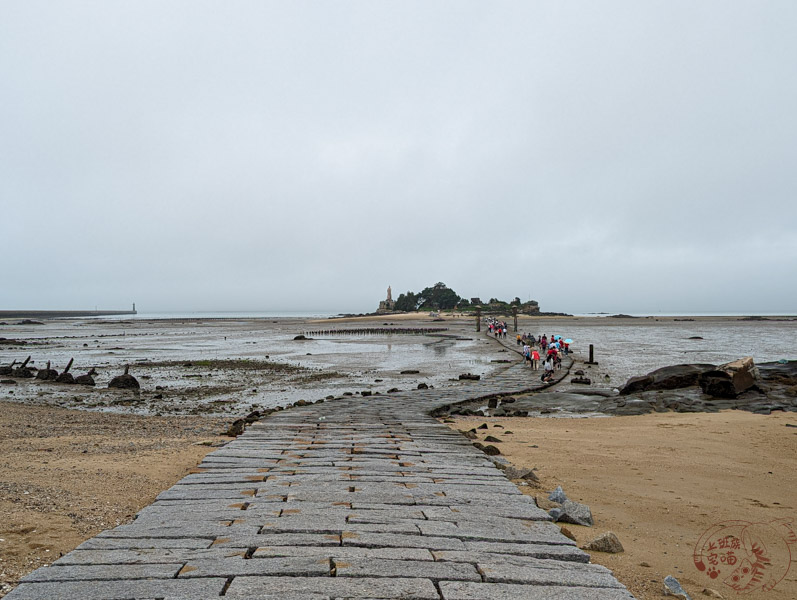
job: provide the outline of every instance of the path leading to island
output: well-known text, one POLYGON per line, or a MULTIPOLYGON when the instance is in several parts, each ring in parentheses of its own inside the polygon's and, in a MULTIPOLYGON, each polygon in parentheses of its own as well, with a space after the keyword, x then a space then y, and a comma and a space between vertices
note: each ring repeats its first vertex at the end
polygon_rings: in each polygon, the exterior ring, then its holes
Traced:
POLYGON ((206 456, 199 468, 162 494, 130 524, 105 531, 47 567, 32 572, 6 599, 181 599, 230 598, 299 600, 412 598, 430 600, 506 599, 549 600, 625 600, 634 598, 604 567, 588 564, 588 556, 561 534, 557 526, 468 440, 428 415, 441 406, 508 391, 530 389, 540 382, 531 371, 518 362, 488 380, 452 387, 330 401, 274 413, 222 448, 206 456))

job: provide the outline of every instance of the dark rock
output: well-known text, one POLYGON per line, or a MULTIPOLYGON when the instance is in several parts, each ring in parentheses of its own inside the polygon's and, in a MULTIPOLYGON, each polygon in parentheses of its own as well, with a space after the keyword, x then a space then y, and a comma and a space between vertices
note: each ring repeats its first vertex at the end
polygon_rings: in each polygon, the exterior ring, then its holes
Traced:
POLYGON ((626 395, 651 390, 667 390, 678 389, 697 385, 699 376, 705 372, 716 369, 715 365, 703 364, 683 364, 665 367, 651 372, 643 376, 630 378, 619 391, 620 395, 626 395))
POLYGON ((250 424, 255 422, 259 420, 262 416, 261 412, 259 411, 251 411, 245 418, 244 416, 244 421, 246 424, 250 424))
POLYGON ((300 341, 309 339, 307 337, 301 334, 299 335, 298 335, 293 338, 296 341, 300 341))
POLYGON ((476 380, 476 381, 480 380, 480 375, 476 375, 469 373, 465 373, 467 374, 460 374, 458 378, 460 380, 476 380))
POLYGON ((711 371, 701 374, 699 381, 700 389, 707 395, 718 398, 736 398, 738 394, 733 384, 732 377, 727 373, 723 371, 711 371))
POLYGON ((44 325, 44 323, 42 322, 29 319, 25 319, 18 322, 18 325, 44 325))
POLYGON ((75 384, 75 378, 71 373, 65 372, 58 375, 56 379, 57 383, 67 384, 72 385, 70 384, 75 384))
POLYGON ((478 439, 477 433, 476 433, 475 429, 470 429, 472 430, 465 431, 461 431, 462 435, 469 439, 478 439))
POLYGON ((484 440, 485 442, 496 443, 500 443, 503 441, 498 438, 494 436, 488 435, 484 440))
POLYGON ((50 364, 48 361, 47 367, 38 371, 36 375, 36 379, 47 381, 53 381, 57 380, 58 376, 58 372, 55 370, 50 368, 50 364))
POLYGON ((417 389, 421 390, 422 389, 429 389, 429 386, 425 383, 419 383, 417 387, 417 389))
POLYGON ((372 395, 372 391, 368 390, 366 390, 361 392, 361 396, 365 397, 370 396, 372 395))
POLYGON ((503 403, 501 404, 511 404, 516 402, 516 398, 512 396, 508 396, 503 398, 502 398, 501 402, 503 403))
POLYGON ((388 390, 387 393, 391 394, 400 392, 401 391, 397 388, 392 388, 388 390))
POLYGON ((13 368, 12 376, 19 378, 33 378, 34 376, 32 369, 24 366, 13 368))
POLYGON ((112 378, 108 385, 109 388, 124 389, 140 389, 140 384, 134 376, 128 374, 124 374, 113 378, 112 378))
POLYGON ((231 437, 236 437, 242 434, 245 430, 246 422, 244 419, 238 419, 232 423, 228 429, 224 434, 231 437))
POLYGON ((716 370, 706 371, 699 378, 698 383, 704 393, 713 397, 726 398, 735 398, 755 385, 758 374, 751 356, 719 366, 716 370))
POLYGON ((4 380, 0 380, 0 384, 9 384, 16 385, 17 383, 15 380, 11 379, 2 379, 4 380))
POLYGON ((493 456, 501 454, 500 450, 496 447, 492 445, 488 445, 483 448, 483 452, 489 456, 493 456))
POLYGON ((156 400, 163 399, 163 394, 160 394, 160 393, 153 396, 153 399, 158 399, 156 400))
POLYGON ((477 427, 477 429, 487 429, 490 427, 485 423, 484 423, 477 427))
POLYGON ((488 408, 492 409, 497 408, 498 404, 498 399, 499 398, 493 397, 488 400, 488 408))
POLYGON ((571 378, 571 383, 578 384, 582 384, 589 385, 591 384, 591 380, 589 378, 585 377, 575 377, 571 378))
POLYGON ((403 375, 406 374, 418 374, 421 372, 417 370, 404 370, 399 373, 403 375))
POLYGON ((95 386, 94 376, 96 373, 96 369, 92 368, 84 375, 82 375, 75 378, 75 383, 83 385, 95 386))
POLYGON ((607 532, 598 537, 581 547, 583 550, 594 551, 609 553, 620 553, 625 551, 621 543, 617 537, 613 532, 607 532))
POLYGON ((91 386, 95 386, 96 384, 94 378, 89 374, 85 374, 77 377, 74 380, 76 384, 91 386))
POLYGON ((691 340, 703 340, 704 338, 700 336, 692 336, 687 339, 691 340))

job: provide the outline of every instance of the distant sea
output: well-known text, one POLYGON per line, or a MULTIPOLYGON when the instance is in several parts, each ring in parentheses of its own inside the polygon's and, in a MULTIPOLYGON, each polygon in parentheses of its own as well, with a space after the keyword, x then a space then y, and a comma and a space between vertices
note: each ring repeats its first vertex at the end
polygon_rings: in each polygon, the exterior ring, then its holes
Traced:
POLYGON ((343 313, 319 311, 218 311, 214 312, 200 311, 195 312, 183 311, 173 312, 140 312, 136 314, 90 317, 88 318, 128 320, 138 319, 142 320, 165 319, 215 319, 284 318, 304 319, 319 318, 328 318, 338 316, 343 313))

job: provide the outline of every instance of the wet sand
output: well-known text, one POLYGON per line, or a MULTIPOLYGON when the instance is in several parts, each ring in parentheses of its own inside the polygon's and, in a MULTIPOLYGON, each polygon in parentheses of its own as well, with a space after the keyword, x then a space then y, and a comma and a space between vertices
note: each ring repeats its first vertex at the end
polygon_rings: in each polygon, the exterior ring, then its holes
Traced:
MULTIPOLYGON (((539 418, 459 418, 450 426, 464 431, 488 422, 489 430, 477 430, 482 441, 488 434, 503 440, 498 446, 503 456, 519 467, 537 468, 539 487, 520 487, 525 493, 542 498, 560 484, 570 499, 590 505, 595 522, 591 528, 565 524, 581 545, 609 530, 617 534, 626 551, 620 554, 592 553, 592 560, 613 570, 617 578, 642 600, 664 598, 662 582, 667 575, 675 576, 693 598, 700 598, 704 588, 712 588, 727 598, 761 598, 783 600, 797 599, 797 565, 793 565, 784 579, 772 590, 739 595, 721 581, 728 572, 713 580, 695 568, 692 551, 705 530, 715 523, 728 520, 767 522, 781 518, 792 519, 797 528, 797 414, 777 412, 767 416, 738 411, 711 414, 660 413, 647 415, 585 419, 539 418)), ((773 562, 783 568, 789 557, 775 550, 773 562)), ((797 545, 790 545, 791 556, 797 559, 797 545)))

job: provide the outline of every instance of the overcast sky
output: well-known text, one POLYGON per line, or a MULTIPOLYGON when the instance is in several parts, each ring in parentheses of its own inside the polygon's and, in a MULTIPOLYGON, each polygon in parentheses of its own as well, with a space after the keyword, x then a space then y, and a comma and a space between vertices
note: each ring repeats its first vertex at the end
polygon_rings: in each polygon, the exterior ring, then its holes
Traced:
POLYGON ((59 1, 3 0, 0 11, 0 309, 68 309, 125 308, 135 301, 140 311, 193 310, 315 310, 357 312, 374 310, 390 284, 395 295, 443 281, 463 296, 536 299, 545 311, 796 313, 797 299, 797 1, 437 2, 59 1))

